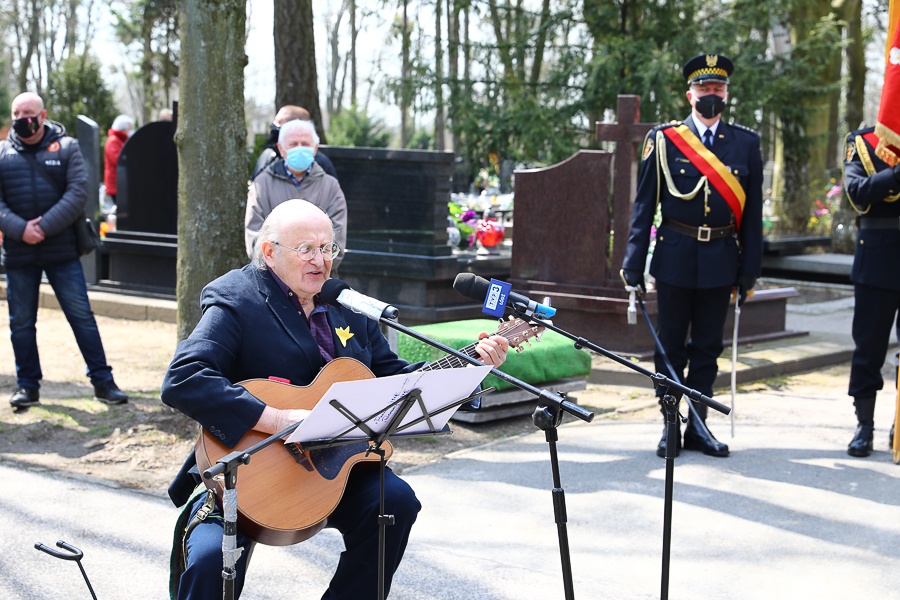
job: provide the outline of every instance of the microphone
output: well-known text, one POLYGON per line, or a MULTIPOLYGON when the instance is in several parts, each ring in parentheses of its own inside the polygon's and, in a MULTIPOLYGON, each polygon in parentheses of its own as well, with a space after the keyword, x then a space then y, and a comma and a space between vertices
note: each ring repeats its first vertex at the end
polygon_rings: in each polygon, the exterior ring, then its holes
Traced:
POLYGON ((320 292, 320 298, 331 305, 339 304, 354 312, 362 314, 371 319, 379 321, 383 318, 396 320, 398 316, 398 309, 388 304, 354 290, 344 281, 332 278, 325 281, 320 292))
POLYGON ((511 284, 493 279, 489 281, 471 273, 459 273, 455 279, 453 287, 456 291, 469 298, 484 302, 483 312, 497 316, 502 316, 504 307, 508 306, 528 316, 550 319, 557 313, 555 308, 536 302, 523 295, 511 291, 511 284))

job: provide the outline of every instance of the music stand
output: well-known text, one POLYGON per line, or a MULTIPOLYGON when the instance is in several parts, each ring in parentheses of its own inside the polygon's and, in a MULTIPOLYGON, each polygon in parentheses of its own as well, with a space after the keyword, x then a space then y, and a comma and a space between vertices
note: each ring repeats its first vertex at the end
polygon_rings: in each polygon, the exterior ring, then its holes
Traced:
POLYGON ((484 391, 472 392, 491 371, 491 366, 423 371, 380 378, 334 383, 326 392, 307 417, 294 431, 285 443, 298 443, 304 451, 366 441, 369 445, 368 453, 379 455, 379 503, 378 599, 384 600, 384 582, 386 526, 394 524, 394 516, 386 513, 384 493, 386 458, 384 442, 391 438, 444 434, 449 433, 448 422, 455 409, 475 397, 483 395, 484 391))

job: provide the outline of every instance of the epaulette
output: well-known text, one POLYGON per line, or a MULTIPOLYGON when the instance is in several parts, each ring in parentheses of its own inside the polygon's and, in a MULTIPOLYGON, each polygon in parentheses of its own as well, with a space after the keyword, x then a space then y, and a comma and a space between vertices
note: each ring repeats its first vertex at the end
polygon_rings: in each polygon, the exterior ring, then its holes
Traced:
POLYGON ((756 130, 746 126, 736 123, 731 123, 731 126, 737 129, 739 129, 745 131, 754 135, 759 136, 759 132, 756 130))
POLYGON ((865 127, 849 132, 846 137, 846 143, 852 143, 855 139, 857 137, 865 134, 874 132, 874 127, 865 127))
POLYGON ((675 120, 668 123, 665 123, 654 126, 645 136, 643 149, 641 159, 642 162, 647 160, 653 153, 655 149, 656 133, 665 129, 679 125, 683 122, 675 120))

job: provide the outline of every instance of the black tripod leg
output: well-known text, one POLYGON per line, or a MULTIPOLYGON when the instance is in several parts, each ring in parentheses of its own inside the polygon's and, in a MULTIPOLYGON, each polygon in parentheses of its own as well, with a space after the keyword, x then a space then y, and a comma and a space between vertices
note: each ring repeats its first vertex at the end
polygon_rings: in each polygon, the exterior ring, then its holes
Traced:
POLYGON ((553 483, 552 493, 555 518, 558 533, 565 593, 566 600, 574 600, 574 589, 567 531, 567 517, 565 499, 565 493, 561 485, 558 456, 556 443, 558 439, 558 426, 561 422, 562 412, 559 408, 540 405, 535 409, 532 417, 534 424, 545 432, 545 437, 549 445, 553 483))
POLYGON ((393 515, 389 515, 385 514, 385 480, 386 454, 384 449, 380 445, 370 450, 379 455, 380 459, 379 463, 380 477, 379 493, 380 499, 380 508, 378 520, 379 531, 379 535, 377 596, 378 600, 384 600, 385 596, 385 559, 386 527, 394 524, 395 520, 393 515))
POLYGON ((666 464, 664 502, 664 522, 661 585, 660 600, 667 600, 668 596, 671 541, 673 495, 675 459, 677 448, 677 442, 679 434, 677 404, 677 399, 667 393, 662 399, 666 420, 666 464))

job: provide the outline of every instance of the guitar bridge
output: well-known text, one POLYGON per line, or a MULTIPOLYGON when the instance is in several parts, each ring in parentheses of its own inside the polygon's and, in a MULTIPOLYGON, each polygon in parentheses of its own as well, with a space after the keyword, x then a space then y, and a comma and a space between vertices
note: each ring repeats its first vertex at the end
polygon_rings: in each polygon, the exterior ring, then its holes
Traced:
POLYGON ((314 468, 307 455, 301 448, 299 444, 292 443, 285 445, 297 464, 298 464, 310 472, 314 471, 314 468))

